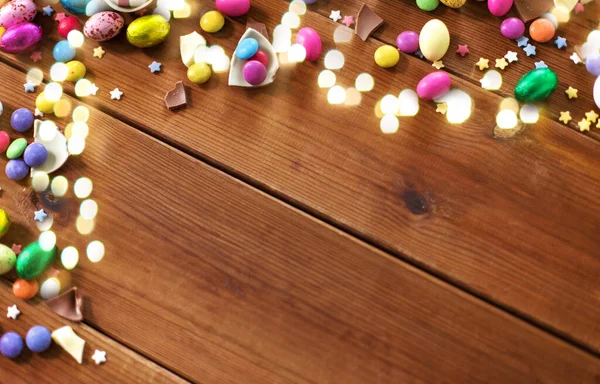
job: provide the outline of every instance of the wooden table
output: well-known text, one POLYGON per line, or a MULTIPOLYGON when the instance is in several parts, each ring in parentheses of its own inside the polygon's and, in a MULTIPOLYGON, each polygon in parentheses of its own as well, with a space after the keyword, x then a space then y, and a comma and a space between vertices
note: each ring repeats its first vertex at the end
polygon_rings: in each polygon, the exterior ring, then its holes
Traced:
MULTIPOLYGON (((338 85, 351 86, 359 72, 369 72, 375 77, 375 88, 355 107, 328 105, 327 92, 316 85, 323 62, 282 65, 275 84, 263 89, 228 88, 226 74, 216 75, 203 87, 190 84, 179 56, 178 37, 198 29, 199 13, 213 7, 214 1, 191 1, 193 17, 173 21, 169 40, 154 49, 133 49, 122 36, 102 44, 107 53, 101 60, 92 56, 97 43, 87 41, 76 57, 87 65, 89 78, 100 88, 97 96, 76 100, 71 83, 64 86, 68 101, 91 108, 90 132, 83 155, 71 158, 60 172, 72 183, 83 175, 92 179, 99 211, 92 234, 80 235, 75 226, 79 202, 70 188, 64 207, 52 213, 59 246, 74 245, 80 252, 80 264, 69 276, 85 297, 85 322, 72 327, 88 342, 81 366, 56 345, 39 357, 26 352, 18 361, 1 360, 0 379, 4 383, 161 383, 597 383, 600 379, 600 164, 598 157, 600 130, 580 133, 576 124, 593 107, 591 75, 568 59, 574 45, 581 44, 600 19, 600 7, 590 4, 557 32, 568 39, 569 47, 561 52, 552 44, 537 44, 537 57, 530 58, 498 32, 501 20, 490 16, 484 4, 469 1, 460 11, 441 6, 433 13, 420 12, 412 0, 365 0, 387 22, 366 43, 357 38, 338 47, 346 56, 346 66, 337 73, 338 85), (374 110, 378 99, 411 87, 433 70, 427 61, 405 54, 396 68, 385 70, 375 66, 372 55, 381 44, 392 44, 403 30, 416 30, 433 17, 443 19, 451 31, 451 48, 443 60, 455 86, 469 93, 475 107, 469 121, 453 126, 426 101, 416 117, 400 119, 400 130, 394 135, 382 135, 374 110), (517 80, 542 59, 560 76, 559 88, 541 108, 542 118, 519 135, 503 140, 494 137, 494 117, 503 98, 511 95, 517 80), (503 71, 504 85, 497 93, 480 89, 481 73, 473 64, 480 58, 500 59, 508 50, 519 51, 519 60, 503 71), (185 110, 170 112, 161 99, 181 79, 189 86, 191 103, 185 110), (86 260, 85 247, 91 240, 102 240, 107 256, 97 265, 86 260), (90 358, 95 348, 107 351, 108 363, 97 367, 90 358), (557 121, 560 111, 570 110, 574 119, 567 127, 557 121), (570 101, 563 92, 569 85, 579 89, 579 99, 570 101), (164 71, 153 75, 146 67, 154 60, 161 62, 164 71), (468 44, 471 53, 464 58, 454 52, 458 44, 468 44), (124 93, 122 101, 111 100, 108 92, 118 86, 124 93)), ((36 65, 48 76, 54 42, 59 40, 53 20, 37 16, 47 35, 41 48, 43 60, 35 64, 26 56, 0 55, 4 130, 17 137, 8 124, 13 109, 33 106, 36 95, 22 92, 26 72, 36 65)), ((32 212, 43 207, 51 212, 47 194, 32 193, 28 181, 17 183, 3 180, 1 204, 15 224, 2 243, 28 244, 38 236, 32 212)), ((17 304, 23 313, 17 321, 1 317, 1 331, 15 330, 24 335, 34 323, 54 329, 70 323, 50 312, 38 299, 26 303, 11 296, 9 274, 0 289, 2 307, 17 304)), ((335 23, 327 17, 332 9, 355 16, 362 3, 356 0, 318 0, 301 19, 320 33, 326 50, 332 49, 335 23)), ((249 16, 273 30, 290 3, 283 0, 253 0, 249 16)), ((231 55, 246 26, 244 17, 228 21, 222 32, 205 37, 231 55)), ((70 119, 57 120, 62 129, 70 119)))

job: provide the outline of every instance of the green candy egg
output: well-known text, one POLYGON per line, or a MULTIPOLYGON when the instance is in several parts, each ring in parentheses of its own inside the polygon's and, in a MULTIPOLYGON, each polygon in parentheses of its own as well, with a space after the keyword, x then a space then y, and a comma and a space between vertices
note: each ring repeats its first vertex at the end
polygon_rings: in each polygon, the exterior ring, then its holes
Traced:
POLYGON ((439 4, 439 0, 416 0, 416 3, 418 7, 422 10, 428 11, 432 11, 436 9, 437 8, 439 4))
POLYGON ((558 78, 555 72, 548 68, 539 68, 527 73, 518 83, 515 89, 515 98, 519 101, 528 103, 542 101, 548 98, 556 88, 558 84, 558 78))
POLYGON ((170 30, 170 24, 163 16, 156 14, 143 16, 135 20, 128 26, 126 34, 129 42, 136 47, 145 48, 155 46, 159 44, 165 40, 169 34, 170 30))
POLYGON ((24 138, 18 138, 11 143, 6 152, 7 157, 10 159, 15 159, 21 156, 27 146, 27 140, 24 138))
POLYGON ((19 255, 16 261, 16 270, 19 277, 28 280, 36 278, 47 268, 53 263, 56 255, 56 247, 54 247, 50 250, 44 250, 39 243, 39 240, 26 246, 19 255))
POLYGON ((17 259, 14 251, 6 245, 0 244, 0 275, 4 274, 10 271, 15 265, 17 259))

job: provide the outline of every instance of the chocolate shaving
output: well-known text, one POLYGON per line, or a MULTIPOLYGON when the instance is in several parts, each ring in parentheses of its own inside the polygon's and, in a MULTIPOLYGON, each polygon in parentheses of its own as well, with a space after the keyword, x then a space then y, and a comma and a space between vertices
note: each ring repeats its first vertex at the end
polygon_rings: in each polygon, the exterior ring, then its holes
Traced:
POLYGON ((164 100, 166 107, 170 110, 175 110, 187 106, 187 98, 185 86, 184 86, 182 81, 178 81, 175 86, 175 89, 170 91, 165 94, 164 100))
POLYGON ((384 23, 384 20, 375 13, 365 4, 363 4, 357 16, 356 23, 355 33, 365 42, 371 35, 373 33, 384 23))
POLYGON ((246 24, 246 30, 251 28, 255 30, 262 34, 268 41, 269 39, 269 35, 266 27, 265 24, 258 22, 251 18, 248 18, 246 24))
POLYGON ((45 303, 52 311, 65 318, 72 321, 79 322, 83 320, 83 315, 81 309, 83 300, 76 287, 74 287, 62 294, 46 301, 45 303))
POLYGON ((548 11, 554 4, 554 0, 514 0, 514 4, 518 13, 523 21, 526 22, 530 21, 539 17, 548 11))

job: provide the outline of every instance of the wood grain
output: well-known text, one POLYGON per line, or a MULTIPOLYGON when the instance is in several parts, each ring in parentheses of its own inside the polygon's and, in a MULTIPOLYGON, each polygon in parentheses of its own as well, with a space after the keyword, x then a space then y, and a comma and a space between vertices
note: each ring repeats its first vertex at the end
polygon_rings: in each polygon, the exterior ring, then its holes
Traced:
POLYGON ((3 312, 7 306, 16 304, 22 313, 15 321, 0 315, 0 323, 3 332, 13 331, 18 333, 24 338, 30 328, 36 325, 43 325, 52 331, 66 325, 71 326, 79 336, 86 341, 83 364, 79 364, 59 346, 55 343, 43 354, 34 354, 26 348, 18 359, 12 360, 3 357, 0 366, 0 375, 2 383, 19 384, 83 383, 183 383, 187 382, 86 325, 74 324, 61 318, 52 312, 38 300, 27 302, 17 299, 12 295, 11 286, 4 280, 0 284, 0 300, 3 312), (107 352, 107 363, 97 366, 91 357, 96 349, 107 352))
MULTIPOLYGON (((346 66, 338 74, 338 83, 349 87, 360 72, 369 71, 376 77, 376 90, 365 95, 359 108, 327 106, 326 91, 317 89, 316 82, 322 63, 283 66, 275 86, 254 91, 226 87, 226 75, 215 76, 205 87, 191 87, 192 107, 174 114, 164 109, 161 96, 185 75, 185 67, 180 63, 177 38, 198 28, 197 19, 175 20, 169 42, 151 50, 131 50, 121 38, 104 44, 108 52, 103 60, 93 59, 90 44, 78 54, 101 89, 99 96, 85 100, 101 109, 289 201, 475 293, 507 307, 597 352, 600 347, 598 280, 600 243, 596 234, 600 226, 598 201, 600 172, 596 155, 597 142, 545 118, 512 140, 495 140, 492 134, 494 115, 502 98, 453 75, 454 84, 470 93, 475 105, 472 118, 464 125, 450 126, 431 104, 422 103, 418 117, 402 119, 398 135, 382 136, 374 112, 375 101, 387 93, 397 94, 402 88, 413 87, 432 67, 413 57, 404 57, 394 71, 377 69, 369 56, 382 44, 373 38, 366 43, 356 40, 339 48, 346 54, 346 66), (165 72, 154 76, 144 67, 155 59, 163 63, 165 72), (122 102, 110 101, 108 91, 118 86, 126 92, 122 102)), ((269 2, 256 0, 249 15, 273 28, 288 5, 283 1, 269 2)), ((244 28, 237 22, 228 22, 224 31, 208 38, 211 44, 219 43, 230 53, 244 28)), ((331 39, 335 24, 310 11, 303 19, 303 24, 315 27, 324 39, 326 50, 333 47, 331 39)), ((414 11, 412 7, 381 2, 385 14, 414 11)), ((3 55, 3 59, 24 70, 31 66, 21 58, 3 55)), ((42 68, 48 69, 51 62, 50 45, 44 44, 42 68)), ((411 23, 423 23, 428 16, 423 13, 410 13, 411 23)))
MULTIPOLYGON (((447 383, 562 382, 569 380, 591 384, 600 377, 600 360, 350 237, 242 183, 143 134, 97 110, 92 110, 86 150, 81 157, 71 159, 62 172, 71 182, 84 174, 95 182, 92 196, 100 207, 93 235, 79 236, 72 226, 77 204, 69 193, 69 204, 55 213, 55 230, 60 245, 72 244, 82 251, 91 239, 103 240, 108 253, 100 264, 92 264, 83 257, 71 277, 89 299, 84 315, 88 324, 192 381, 206 383, 305 383, 426 382, 447 383)), ((7 243, 34 239, 33 210, 40 207, 40 200, 16 183, 5 183, 2 203, 14 221, 14 228, 3 240, 7 243)), ((34 95, 15 92, 5 103, 5 111, 33 103, 34 95)), ((18 88, 20 73, 3 65, 0 80, 9 90, 18 88)), ((3 114, 0 123, 6 124, 9 113, 3 114)))

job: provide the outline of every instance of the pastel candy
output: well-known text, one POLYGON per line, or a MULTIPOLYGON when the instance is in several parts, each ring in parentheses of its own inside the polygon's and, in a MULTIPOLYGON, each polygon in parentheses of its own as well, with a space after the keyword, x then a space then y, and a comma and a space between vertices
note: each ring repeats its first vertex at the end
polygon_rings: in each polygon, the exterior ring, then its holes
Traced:
POLYGON ((32 50, 42 37, 42 28, 39 26, 30 22, 24 23, 8 28, 2 36, 0 42, 0 47, 4 52, 11 53, 23 53, 32 50))
POLYGON ((85 14, 86 7, 89 0, 61 0, 62 5, 68 12, 72 14, 81 15, 85 14))
POLYGON ((0 7, 0 25, 6 29, 23 23, 32 21, 36 15, 37 12, 35 3, 30 0, 13 0, 0 7))
POLYGON ((296 43, 303 45, 306 51, 306 61, 315 61, 321 56, 322 50, 322 42, 320 37, 318 33, 312 28, 308 27, 304 27, 298 31, 296 38, 296 43))
POLYGON ((417 93, 420 98, 424 100, 433 100, 442 97, 450 89, 451 83, 451 79, 449 75, 445 72, 441 71, 436 71, 426 76, 418 83, 417 88, 417 93))
POLYGON ((250 0, 216 0, 216 6, 219 11, 224 14, 231 17, 236 17, 241 16, 245 14, 249 11, 250 7, 250 0))
POLYGON ((249 84, 254 85, 259 85, 265 80, 267 75, 267 71, 264 65, 258 61, 247 61, 243 67, 243 77, 249 84))
POLYGON ((595 82, 594 84, 593 93, 594 100, 599 109, 600 107, 600 77, 598 77, 595 82))
POLYGON ((10 271, 15 266, 16 260, 16 256, 12 249, 5 245, 0 244, 0 275, 4 274, 10 271))
POLYGON ((404 31, 398 35, 396 40, 397 48, 401 51, 405 53, 409 53, 411 54, 416 52, 419 48, 419 36, 417 32, 411 31, 404 31))
POLYGON ((503 16, 507 14, 511 8, 513 4, 513 0, 488 0, 488 7, 489 11, 495 16, 499 16, 497 17, 503 16))
POLYGON ((509 39, 517 39, 525 34, 525 24, 520 19, 512 17, 514 18, 508 18, 503 21, 501 25, 501 32, 503 36, 509 39))
POLYGON ((238 46, 236 49, 235 54, 239 59, 246 60, 250 58, 255 55, 258 50, 259 45, 257 40, 253 38, 246 38, 239 42, 238 46))
POLYGON ((426 23, 423 27, 419 35, 419 47, 424 57, 431 61, 436 61, 442 58, 446 53, 449 47, 450 39, 450 34, 445 24, 441 20, 435 19, 426 23))
POLYGON ((111 11, 107 11, 93 14, 86 22, 83 29, 85 36, 96 41, 104 41, 112 39, 120 32, 124 25, 124 18, 118 13, 111 11))

